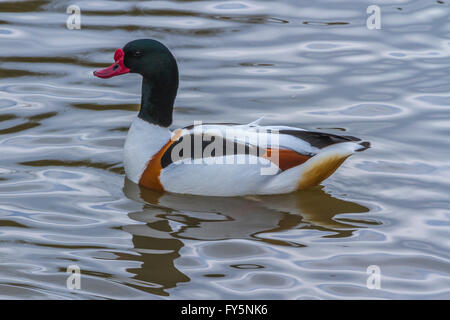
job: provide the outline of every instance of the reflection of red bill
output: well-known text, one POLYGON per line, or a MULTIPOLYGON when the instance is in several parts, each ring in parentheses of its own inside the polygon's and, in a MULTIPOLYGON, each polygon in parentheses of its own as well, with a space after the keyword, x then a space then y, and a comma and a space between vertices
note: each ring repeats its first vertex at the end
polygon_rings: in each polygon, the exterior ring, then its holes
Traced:
POLYGON ((94 75, 101 78, 108 78, 116 76, 130 72, 130 69, 129 69, 125 66, 123 61, 124 57, 124 53, 122 49, 118 48, 115 52, 114 57, 115 63, 108 67, 94 72, 94 75))

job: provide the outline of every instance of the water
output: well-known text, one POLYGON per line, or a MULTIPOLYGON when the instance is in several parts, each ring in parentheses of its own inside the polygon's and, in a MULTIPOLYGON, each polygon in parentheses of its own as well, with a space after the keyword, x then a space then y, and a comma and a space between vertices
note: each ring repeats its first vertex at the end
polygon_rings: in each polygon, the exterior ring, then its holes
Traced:
POLYGON ((435 298, 450 299, 449 229, 450 153, 450 10, 450 1, 291 1, 76 1, 81 8, 81 30, 66 29, 66 9, 73 1, 0 1, 0 298, 86 298, 179 299, 189 298, 236 299, 435 298), (179 63, 181 80, 173 127, 191 125, 194 120, 247 123, 265 115, 264 124, 282 124, 356 136, 372 142, 372 148, 354 156, 318 188, 292 194, 260 197, 212 198, 165 194, 144 190, 123 178, 122 150, 126 132, 139 107, 141 79, 135 74, 105 80, 92 77, 92 71, 110 65, 115 49, 136 38, 156 38, 171 48, 179 63), (366 27, 367 5, 380 5, 382 30, 370 30, 366 27), (78 265, 82 271, 81 290, 67 290, 67 266, 78 265), (371 290, 366 287, 369 265, 380 266, 382 288, 371 290))

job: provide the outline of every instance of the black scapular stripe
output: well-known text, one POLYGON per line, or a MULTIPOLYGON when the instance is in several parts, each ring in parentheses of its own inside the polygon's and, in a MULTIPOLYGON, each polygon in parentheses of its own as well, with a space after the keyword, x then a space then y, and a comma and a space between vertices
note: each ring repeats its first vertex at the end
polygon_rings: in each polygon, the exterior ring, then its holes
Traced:
POLYGON ((222 154, 216 154, 216 149, 212 149, 211 153, 206 156, 213 156, 211 157, 219 156, 243 154, 251 154, 259 156, 265 153, 265 148, 264 150, 255 146, 235 141, 228 140, 221 136, 209 136, 210 139, 205 139, 205 134, 189 134, 181 137, 176 141, 166 150, 161 159, 161 167, 164 168, 176 161, 183 160, 188 158, 193 159, 203 158, 206 147, 213 143, 221 143, 222 147, 222 154), (178 154, 172 154, 176 146, 184 142, 184 139, 188 139, 191 141, 185 143, 190 145, 189 146, 188 152, 184 152, 183 147, 178 154), (201 154, 195 154, 195 143, 199 143, 201 140, 201 154))
POLYGON ((336 144, 336 143, 361 141, 361 139, 351 136, 341 136, 333 134, 318 132, 307 131, 295 130, 280 130, 280 134, 290 135, 303 140, 309 143, 314 147, 321 149, 330 145, 336 144))

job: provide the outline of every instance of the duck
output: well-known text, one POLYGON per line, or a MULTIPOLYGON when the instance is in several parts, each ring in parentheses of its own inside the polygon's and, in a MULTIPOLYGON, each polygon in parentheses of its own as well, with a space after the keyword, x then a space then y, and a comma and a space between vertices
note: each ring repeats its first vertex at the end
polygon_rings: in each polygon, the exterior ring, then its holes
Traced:
POLYGON ((116 50, 114 54, 114 62, 111 66, 94 72, 94 76, 105 79, 129 73, 136 73, 142 76, 141 102, 139 112, 129 128, 124 145, 124 166, 126 177, 132 182, 142 187, 162 192, 207 196, 222 196, 226 197, 291 193, 318 185, 333 174, 351 154, 369 149, 371 143, 352 136, 334 134, 282 125, 260 125, 262 118, 247 124, 231 123, 204 123, 196 120, 192 125, 171 130, 174 104, 179 84, 179 75, 178 66, 174 56, 165 45, 155 39, 138 39, 127 43, 124 47, 116 50))

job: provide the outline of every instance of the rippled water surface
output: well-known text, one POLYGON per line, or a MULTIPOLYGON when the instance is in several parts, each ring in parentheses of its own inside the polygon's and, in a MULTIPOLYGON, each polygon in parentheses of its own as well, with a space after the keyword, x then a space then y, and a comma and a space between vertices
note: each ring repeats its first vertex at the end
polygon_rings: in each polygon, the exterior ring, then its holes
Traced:
POLYGON ((81 8, 81 30, 66 29, 67 8, 73 1, 0 1, 0 298, 127 298, 162 299, 177 298, 246 299, 385 298, 450 299, 449 229, 450 225, 450 4, 449 0, 323 1, 75 1, 81 8), (357 136, 372 142, 372 148, 349 159, 335 174, 316 189, 284 195, 217 198, 162 194, 142 189, 125 179, 122 161, 122 149, 128 127, 135 116, 140 102, 140 77, 131 74, 107 80, 93 78, 92 71, 110 64, 115 49, 136 38, 156 38, 169 46, 178 60, 181 79, 173 127, 190 125, 195 120, 246 123, 265 115, 264 124, 282 124, 357 136), (81 291, 66 288, 67 266, 78 265, 82 272, 81 291), (366 26, 368 5, 380 5, 382 29, 369 30, 366 26), (368 290, 366 268, 372 264, 381 268, 381 289, 368 290))

